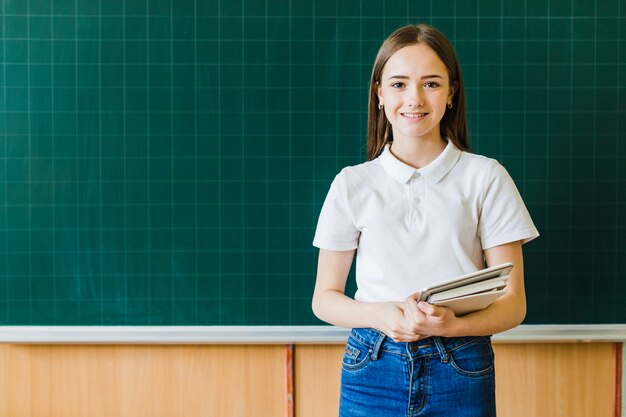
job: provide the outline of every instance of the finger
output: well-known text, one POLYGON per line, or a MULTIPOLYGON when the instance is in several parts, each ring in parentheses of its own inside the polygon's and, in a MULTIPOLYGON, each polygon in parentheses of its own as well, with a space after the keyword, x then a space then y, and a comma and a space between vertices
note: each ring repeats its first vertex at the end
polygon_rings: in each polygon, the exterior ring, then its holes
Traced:
POLYGON ((390 337, 395 340, 404 342, 412 340, 415 336, 415 331, 411 327, 411 319, 410 314, 407 310, 407 307, 404 302, 396 302, 396 306, 398 307, 400 316, 396 318, 395 323, 392 327, 390 337))
POLYGON ((421 304, 423 305, 418 305, 418 307, 425 315, 437 318, 444 318, 447 314, 455 315, 451 310, 447 308, 442 306, 438 306, 426 303, 421 304))
POLYGON ((422 292, 417 292, 408 296, 407 299, 412 299, 418 301, 420 299, 421 293, 422 292))
POLYGON ((415 342, 419 340, 424 338, 424 336, 420 334, 413 334, 409 341, 408 339, 407 342, 415 342))
POLYGON ((401 335, 403 343, 404 342, 409 342, 416 341, 424 337, 426 337, 419 332, 410 332, 412 333, 403 334, 401 335))
POLYGON ((433 316, 437 316, 438 307, 437 307, 433 305, 422 301, 422 302, 417 303, 417 306, 420 311, 427 315, 433 316))
POLYGON ((414 316, 413 318, 412 314, 407 307, 404 311, 404 319, 402 325, 401 323, 402 331, 405 336, 413 338, 416 333, 414 316))
POLYGON ((389 333, 388 336, 392 338, 394 341, 399 342, 406 342, 413 341, 417 337, 416 333, 408 331, 404 329, 395 329, 394 331, 389 333))
POLYGON ((415 299, 410 297, 405 300, 404 306, 405 304, 405 317, 412 322, 417 321, 423 314, 418 307, 418 304, 415 299))

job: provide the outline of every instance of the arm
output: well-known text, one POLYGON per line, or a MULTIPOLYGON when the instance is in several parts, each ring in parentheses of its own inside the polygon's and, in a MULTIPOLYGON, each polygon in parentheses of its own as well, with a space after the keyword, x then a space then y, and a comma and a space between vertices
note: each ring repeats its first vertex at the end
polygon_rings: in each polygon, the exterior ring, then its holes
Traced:
POLYGON ((407 319, 411 321, 413 330, 422 334, 445 336, 478 336, 499 333, 517 326, 522 322, 526 314, 526 302, 524 285, 523 260, 521 242, 517 241, 485 250, 485 256, 488 266, 492 266, 506 262, 512 262, 514 266, 509 275, 505 294, 484 310, 471 313, 457 318, 452 311, 444 307, 434 306, 424 302, 415 303, 416 294, 406 299, 406 307, 407 319))
POLYGON ((354 255, 355 250, 343 251, 334 251, 321 249, 319 254, 317 275, 312 304, 314 314, 321 320, 337 326, 351 328, 375 328, 383 332, 396 341, 411 341, 419 339, 419 335, 413 332, 404 318, 404 302, 367 303, 355 300, 345 295, 345 285, 354 255))

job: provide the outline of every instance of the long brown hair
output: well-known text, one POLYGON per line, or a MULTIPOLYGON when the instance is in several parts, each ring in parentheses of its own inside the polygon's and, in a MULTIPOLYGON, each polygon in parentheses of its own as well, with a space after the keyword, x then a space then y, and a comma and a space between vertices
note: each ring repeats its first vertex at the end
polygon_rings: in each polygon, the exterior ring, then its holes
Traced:
POLYGON ((377 88, 380 83, 383 69, 387 61, 395 52, 404 47, 420 43, 424 43, 434 51, 446 66, 449 77, 449 85, 454 87, 454 94, 452 98, 452 109, 447 108, 445 113, 440 123, 440 132, 442 137, 448 137, 460 150, 469 151, 464 87, 461 69, 453 48, 446 36, 432 26, 425 24, 404 26, 394 31, 383 43, 378 52, 371 75, 368 114, 367 160, 375 159, 382 151, 385 145, 393 141, 392 127, 383 110, 378 110, 378 101, 377 88))

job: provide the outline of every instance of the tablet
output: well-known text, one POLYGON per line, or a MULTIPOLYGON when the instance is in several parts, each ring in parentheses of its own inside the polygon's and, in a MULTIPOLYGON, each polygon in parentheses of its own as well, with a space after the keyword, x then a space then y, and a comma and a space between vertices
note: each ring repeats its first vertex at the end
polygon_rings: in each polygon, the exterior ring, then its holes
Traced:
POLYGON ((421 292, 418 301, 427 301, 428 297, 432 294, 460 287, 466 285, 502 276, 508 275, 514 265, 509 262, 507 263, 501 264, 458 277, 448 281, 432 286, 424 288, 421 292))

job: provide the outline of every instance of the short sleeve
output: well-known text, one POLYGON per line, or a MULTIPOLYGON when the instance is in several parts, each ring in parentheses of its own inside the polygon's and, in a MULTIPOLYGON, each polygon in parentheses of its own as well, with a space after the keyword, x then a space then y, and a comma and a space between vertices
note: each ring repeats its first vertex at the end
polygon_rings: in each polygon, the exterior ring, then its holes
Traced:
POLYGON ((520 240, 525 243, 539 236, 538 232, 512 178, 503 166, 494 160, 492 168, 485 185, 484 197, 479 220, 478 231, 483 249, 485 249, 520 240))
POLYGON ((321 249, 336 250, 341 251, 354 249, 358 247, 358 243, 360 232, 355 226, 353 220, 353 216, 349 202, 348 187, 346 181, 345 171, 341 171, 335 178, 327 195, 321 211, 316 230, 313 245, 321 249))

